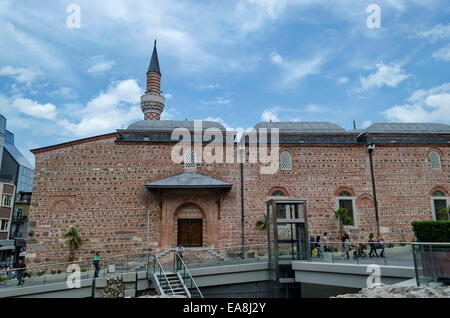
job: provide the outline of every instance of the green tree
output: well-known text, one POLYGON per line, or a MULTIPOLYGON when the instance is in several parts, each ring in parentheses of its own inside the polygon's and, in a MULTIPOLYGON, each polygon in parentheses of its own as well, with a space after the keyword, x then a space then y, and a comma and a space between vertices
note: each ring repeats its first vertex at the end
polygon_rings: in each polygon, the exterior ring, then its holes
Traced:
POLYGON ((65 240, 64 244, 63 245, 64 248, 69 248, 69 262, 73 262, 75 259, 76 251, 80 248, 82 244, 82 240, 79 234, 80 230, 73 227, 71 227, 63 236, 65 240))
POLYGON ((333 211, 336 218, 338 219, 339 223, 339 230, 341 234, 343 233, 343 229, 344 225, 353 225, 353 218, 349 216, 348 215, 348 210, 345 208, 340 208, 334 211, 333 211))
POLYGON ((440 215, 439 216, 439 220, 450 220, 450 206, 446 206, 448 207, 443 207, 438 211, 440 215))
POLYGON ((255 225, 258 229, 263 230, 267 228, 268 224, 268 218, 267 214, 264 214, 262 220, 258 220, 255 225))

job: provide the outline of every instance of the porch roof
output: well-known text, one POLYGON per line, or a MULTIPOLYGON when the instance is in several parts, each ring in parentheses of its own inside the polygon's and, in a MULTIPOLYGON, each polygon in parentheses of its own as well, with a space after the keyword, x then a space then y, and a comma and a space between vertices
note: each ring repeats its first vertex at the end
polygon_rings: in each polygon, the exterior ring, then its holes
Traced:
POLYGON ((192 172, 188 172, 177 175, 172 176, 149 183, 145 184, 146 189, 210 189, 214 188, 231 189, 232 184, 211 177, 201 174, 192 172))

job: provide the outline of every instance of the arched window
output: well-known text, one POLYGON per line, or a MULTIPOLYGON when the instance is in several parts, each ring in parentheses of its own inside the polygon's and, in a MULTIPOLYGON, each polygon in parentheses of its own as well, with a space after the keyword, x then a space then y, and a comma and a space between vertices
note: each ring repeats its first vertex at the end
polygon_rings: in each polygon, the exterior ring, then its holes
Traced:
POLYGON ((436 191, 432 193, 432 197, 431 199, 432 203, 433 219, 436 220, 448 220, 450 219, 449 202, 449 198, 441 191, 436 191))
POLYGON ((284 192, 280 190, 277 190, 273 192, 272 195, 273 196, 286 196, 284 192))
POLYGON ((439 153, 438 153, 434 151, 429 153, 429 159, 431 167, 431 168, 436 169, 440 169, 441 167, 441 159, 439 153))
POLYGON ((185 153, 184 162, 185 168, 195 168, 197 167, 196 160, 196 156, 195 151, 191 150, 189 150, 185 153))
POLYGON ((285 151, 281 153, 280 158, 280 169, 283 170, 292 170, 292 156, 289 152, 285 151))

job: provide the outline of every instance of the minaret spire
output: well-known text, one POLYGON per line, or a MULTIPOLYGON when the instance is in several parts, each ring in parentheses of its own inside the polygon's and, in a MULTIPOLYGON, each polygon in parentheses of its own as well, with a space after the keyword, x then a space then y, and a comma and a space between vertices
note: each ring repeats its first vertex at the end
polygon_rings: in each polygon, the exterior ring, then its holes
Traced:
POLYGON ((153 120, 159 120, 162 113, 164 109, 164 103, 165 99, 161 94, 160 85, 161 75, 155 39, 153 51, 151 59, 147 73, 147 86, 145 94, 141 98, 141 108, 144 114, 144 119, 153 120))

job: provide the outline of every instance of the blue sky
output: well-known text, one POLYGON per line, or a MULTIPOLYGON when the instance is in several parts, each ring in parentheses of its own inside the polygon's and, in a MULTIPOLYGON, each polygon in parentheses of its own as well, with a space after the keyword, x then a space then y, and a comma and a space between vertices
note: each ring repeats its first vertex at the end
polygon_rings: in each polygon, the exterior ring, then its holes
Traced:
POLYGON ((258 121, 330 121, 350 130, 354 119, 360 129, 376 122, 431 122, 450 123, 450 7, 447 0, 284 0, 158 1, 80 0, 62 1, 0 0, 0 113, 7 117, 9 130, 15 133, 17 146, 32 161, 30 149, 114 131, 144 117, 138 105, 145 86, 145 73, 150 59, 154 37, 158 40, 158 51, 162 75, 162 89, 166 97, 166 108, 162 119, 214 119, 231 128, 241 130, 254 126, 258 121), (381 28, 369 29, 366 22, 370 14, 366 10, 369 4, 378 4, 381 10, 381 28), (66 22, 71 13, 66 11, 70 4, 77 4, 81 11, 81 28, 69 28, 66 22))

